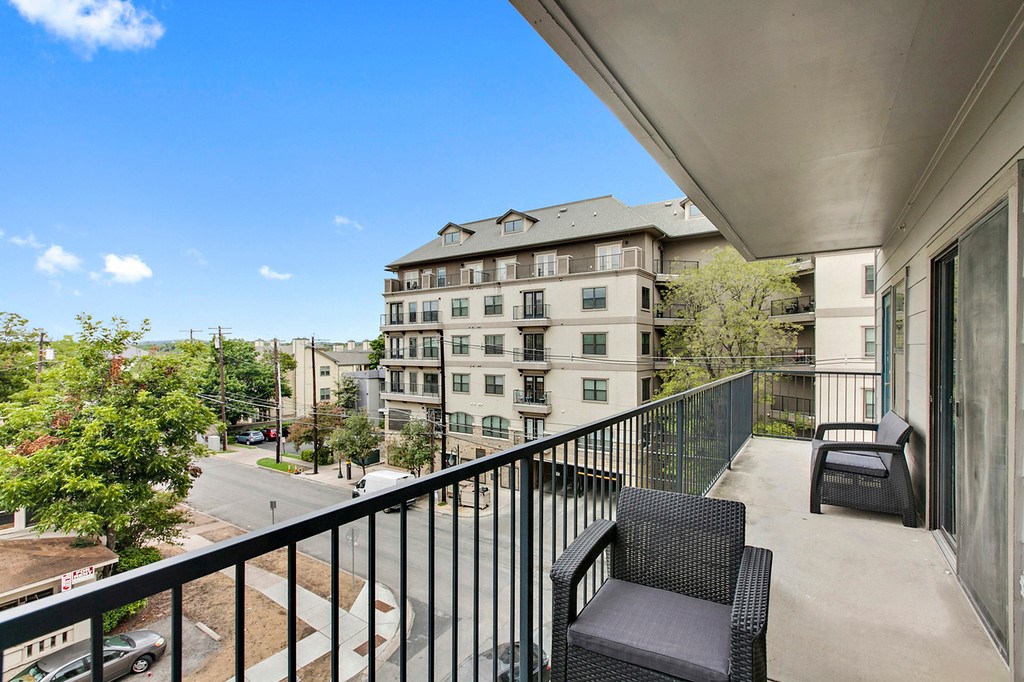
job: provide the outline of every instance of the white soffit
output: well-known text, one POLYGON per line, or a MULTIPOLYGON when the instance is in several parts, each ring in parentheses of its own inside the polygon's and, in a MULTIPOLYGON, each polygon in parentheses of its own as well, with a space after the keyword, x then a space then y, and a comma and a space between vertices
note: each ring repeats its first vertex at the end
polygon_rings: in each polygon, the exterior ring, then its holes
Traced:
POLYGON ((878 0, 799 2, 672 0, 510 0, 535 29, 614 112, 675 181, 744 255, 757 258, 878 246, 892 229, 1022 3, 1018 0, 987 0, 983 3, 919 0, 878 0))

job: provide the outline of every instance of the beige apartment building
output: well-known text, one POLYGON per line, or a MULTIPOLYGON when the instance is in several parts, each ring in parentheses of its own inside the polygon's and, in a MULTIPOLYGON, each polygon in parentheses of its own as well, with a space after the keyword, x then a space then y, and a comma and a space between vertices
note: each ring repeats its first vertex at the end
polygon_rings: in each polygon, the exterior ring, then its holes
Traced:
MULTIPOLYGON (((439 423, 446 414, 448 451, 463 461, 632 408, 650 400, 658 387, 657 371, 669 363, 659 352, 661 335, 668 325, 686 323, 661 307, 661 287, 687 268, 699 267, 712 248, 729 244, 691 202, 679 199, 629 207, 611 195, 524 211, 510 210, 499 217, 463 224, 447 223, 434 239, 387 266, 397 277, 385 280, 385 312, 380 319, 385 338, 383 401, 388 434, 398 431, 410 419, 439 423)), ((804 325, 797 351, 779 355, 778 364, 812 368, 816 355, 839 367, 872 367, 874 350, 861 343, 874 322, 871 295, 865 293, 865 277, 873 271, 873 251, 795 259, 792 266, 802 293, 797 299, 773 303, 773 314, 804 325), (817 344, 818 321, 829 347, 817 344)))

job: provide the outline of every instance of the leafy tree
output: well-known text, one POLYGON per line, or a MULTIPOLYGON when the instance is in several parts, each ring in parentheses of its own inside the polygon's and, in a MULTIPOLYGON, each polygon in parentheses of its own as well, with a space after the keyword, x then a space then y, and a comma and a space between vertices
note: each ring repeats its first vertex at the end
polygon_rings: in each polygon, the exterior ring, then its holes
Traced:
POLYGON ((0 509, 27 507, 35 511, 38 530, 73 533, 85 538, 102 538, 107 546, 116 551, 152 540, 171 540, 179 534, 177 526, 186 516, 179 508, 202 470, 191 461, 208 453, 196 436, 217 420, 213 412, 196 397, 209 357, 196 346, 176 352, 125 359, 122 354, 148 331, 148 321, 138 330, 131 330, 125 320, 116 317, 106 326, 83 314, 77 318, 82 330, 76 336, 56 342, 60 362, 44 370, 41 382, 0 406, 0 509))
POLYGON ((662 351, 678 360, 660 374, 663 380, 661 396, 670 395, 747 369, 770 366, 767 355, 794 348, 800 326, 776 320, 770 316, 770 301, 776 298, 797 295, 800 290, 792 280, 792 272, 783 261, 775 260, 747 262, 732 248, 715 248, 709 262, 697 269, 686 270, 669 286, 662 300, 661 309, 691 322, 668 327, 661 343, 662 351))
POLYGON ((384 335, 382 332, 378 337, 370 341, 369 365, 370 369, 377 369, 381 360, 384 356, 385 348, 385 342, 384 335))
POLYGON ((356 408, 358 404, 359 392, 359 385, 355 378, 348 374, 340 374, 337 379, 336 384, 336 403, 343 408, 348 410, 352 410, 356 408))
POLYGON ((317 434, 318 442, 314 444, 313 431, 313 414, 308 415, 290 426, 288 439, 298 446, 309 444, 314 445, 314 450, 319 453, 319 464, 329 464, 332 460, 332 452, 330 447, 324 447, 331 435, 345 423, 346 414, 344 408, 335 403, 325 401, 319 403, 314 406, 317 416, 317 434))
MULTIPOLYGON (((224 382, 227 399, 226 414, 229 423, 234 424, 243 419, 259 417, 269 411, 276 402, 275 372, 272 355, 268 353, 257 353, 252 343, 239 339, 224 339, 224 382)), ((216 342, 212 341, 207 345, 210 361, 202 386, 202 393, 220 398, 220 372, 218 362, 218 351, 215 346, 216 342)), ((291 389, 282 377, 282 395, 291 396, 291 389)), ((282 367, 281 372, 283 377, 287 370, 285 366, 287 354, 281 354, 282 367)))
POLYGON ((366 472, 366 467, 370 456, 380 443, 381 437, 380 431, 376 424, 365 414, 356 414, 346 419, 342 427, 334 431, 329 438, 329 446, 332 452, 336 454, 339 462, 344 458, 361 467, 364 476, 366 472))
POLYGON ((36 350, 36 341, 39 331, 27 328, 28 320, 14 313, 0 311, 0 402, 7 400, 14 394, 27 388, 31 382, 34 369, 34 364, 37 359, 36 350))
POLYGON ((431 435, 432 424, 421 421, 408 421, 403 428, 397 443, 390 448, 389 461, 391 465, 409 470, 419 477, 422 468, 433 461, 434 451, 431 435))

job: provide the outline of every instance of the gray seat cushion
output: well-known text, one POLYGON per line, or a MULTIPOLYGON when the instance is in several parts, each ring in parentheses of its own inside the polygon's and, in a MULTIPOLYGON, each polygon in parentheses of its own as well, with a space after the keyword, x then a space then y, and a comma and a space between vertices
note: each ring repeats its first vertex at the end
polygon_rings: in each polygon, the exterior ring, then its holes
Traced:
MULTIPOLYGON (((827 454, 824 465, 824 469, 884 478, 889 475, 893 454, 888 452, 859 451, 851 450, 849 451, 832 451, 827 454)), ((818 449, 825 441, 814 439, 812 443, 812 463, 816 457, 818 449)))
POLYGON ((878 426, 876 437, 876 442, 896 445, 900 445, 904 444, 909 436, 911 429, 908 423, 893 412, 889 410, 883 417, 878 426))
POLYGON ((625 581, 609 578, 568 629, 567 643, 618 660, 696 682, 728 682, 729 676, 731 633, 730 629, 731 607, 625 581))

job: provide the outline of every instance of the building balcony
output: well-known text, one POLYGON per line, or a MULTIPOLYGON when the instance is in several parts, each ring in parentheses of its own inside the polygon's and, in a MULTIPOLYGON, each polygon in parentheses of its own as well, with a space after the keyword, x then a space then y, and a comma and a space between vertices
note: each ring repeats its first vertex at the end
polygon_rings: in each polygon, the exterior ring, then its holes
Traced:
POLYGON ((534 304, 530 305, 513 306, 513 318, 519 327, 538 326, 545 327, 551 325, 551 308, 550 304, 534 304))
POLYGON ((380 397, 385 400, 440 405, 440 391, 438 386, 434 384, 414 384, 386 381, 380 397))
POLYGON ((522 370, 539 370, 546 371, 551 369, 551 348, 545 348, 541 349, 513 349, 513 367, 522 370))
POLYGON ((550 392, 545 392, 525 390, 515 390, 513 393, 513 405, 516 410, 523 412, 534 414, 550 414, 552 410, 550 399, 550 392))
POLYGON ((789 321, 804 321, 804 317, 813 321, 815 306, 814 296, 805 295, 796 297, 775 300, 771 302, 771 316, 786 316, 790 318, 789 321))
POLYGON ((664 282, 672 280, 680 274, 687 270, 695 269, 699 267, 699 261, 673 259, 654 259, 653 271, 656 276, 656 282, 664 282))
POLYGON ((655 325, 661 327, 678 324, 694 324, 693 318, 689 317, 687 311, 681 306, 673 306, 658 307, 655 311, 654 321, 655 325))
POLYGON ((438 349, 420 346, 415 348, 405 348, 389 349, 380 363, 386 367, 396 366, 429 367, 438 367, 440 363, 438 349))
POLYGON ((414 313, 385 313, 380 316, 380 330, 385 331, 408 331, 437 329, 442 326, 442 317, 440 311, 418 311, 414 313))
MULTIPOLYGON (((305 509, 292 518, 82 587, 0 612, 0 652, 85 620, 99 643, 104 612, 143 597, 170 591, 167 656, 156 664, 180 671, 184 660, 183 617, 193 580, 220 572, 229 580, 222 593, 225 610, 234 613, 234 634, 220 644, 236 656, 235 678, 330 679, 324 669, 305 668, 310 641, 298 637, 312 601, 320 607, 314 633, 325 666, 353 675, 399 679, 452 675, 454 665, 479 658, 507 640, 546 645, 542 634, 551 621, 550 562, 597 517, 612 517, 617 490, 626 485, 733 499, 746 504, 746 542, 774 552, 767 644, 769 680, 955 679, 1008 680, 1006 664, 993 646, 928 529, 902 527, 899 517, 826 506, 822 515, 808 514, 808 442, 759 437, 766 410, 757 373, 747 372, 598 421, 518 445, 515 449, 474 459, 355 500, 340 494, 337 505, 305 509), (261 634, 246 627, 247 585, 266 579, 247 563, 279 548, 291 556, 274 587, 288 619, 285 648, 263 662, 251 659, 252 646, 235 647, 261 634), (346 580, 329 580, 324 598, 300 588, 295 547, 332 565, 332 574, 350 569, 367 582, 360 596, 345 612, 329 606, 346 580), (473 491, 491 490, 491 514, 442 516, 434 496, 449 495, 455 509, 462 505, 463 481, 474 481, 473 491), (415 603, 425 617, 407 618, 415 603), (384 510, 402 506, 402 513, 385 517, 384 510), (498 630, 498 641, 471 633, 489 633, 498 630)), ((840 421, 850 417, 850 406, 830 387, 856 380, 877 388, 878 374, 807 373, 816 403, 808 409, 818 420, 840 421)), ((521 646, 519 668, 532 670, 531 646, 521 646)), ((386 384, 403 397, 411 387, 386 384)), ((281 488, 302 483, 282 477, 281 488)), ((331 470, 321 482, 339 481, 331 470)))
POLYGON ((815 356, 812 348, 808 347, 798 347, 798 348, 787 350, 778 350, 772 351, 768 358, 773 365, 780 366, 809 366, 814 364, 815 360, 815 356))

